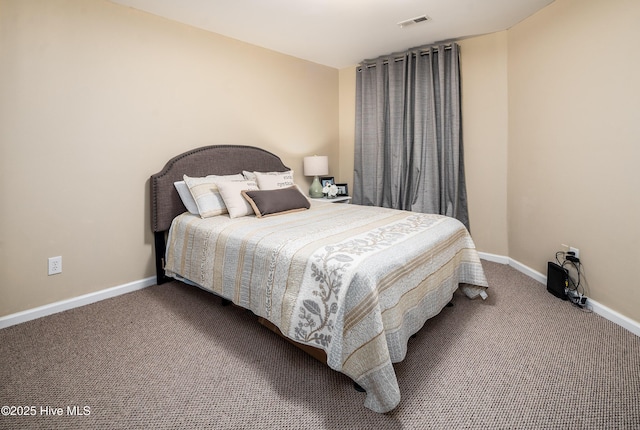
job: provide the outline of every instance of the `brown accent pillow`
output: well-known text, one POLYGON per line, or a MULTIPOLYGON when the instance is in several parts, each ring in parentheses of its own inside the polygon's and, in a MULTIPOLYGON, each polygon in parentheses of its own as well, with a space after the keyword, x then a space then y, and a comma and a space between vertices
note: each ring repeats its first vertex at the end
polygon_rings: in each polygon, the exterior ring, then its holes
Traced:
POLYGON ((242 195, 250 204, 258 218, 306 210, 310 208, 310 204, 306 197, 298 190, 297 186, 279 189, 254 191, 248 190, 242 191, 242 195))

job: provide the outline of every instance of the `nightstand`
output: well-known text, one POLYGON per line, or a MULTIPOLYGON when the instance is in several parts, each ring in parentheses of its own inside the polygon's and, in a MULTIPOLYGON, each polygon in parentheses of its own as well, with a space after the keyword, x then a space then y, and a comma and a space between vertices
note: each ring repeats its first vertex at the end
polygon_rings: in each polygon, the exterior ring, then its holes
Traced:
POLYGON ((309 198, 312 200, 320 201, 324 201, 332 203, 340 203, 349 204, 352 198, 351 196, 340 196, 333 198, 332 199, 324 197, 320 198, 309 198))

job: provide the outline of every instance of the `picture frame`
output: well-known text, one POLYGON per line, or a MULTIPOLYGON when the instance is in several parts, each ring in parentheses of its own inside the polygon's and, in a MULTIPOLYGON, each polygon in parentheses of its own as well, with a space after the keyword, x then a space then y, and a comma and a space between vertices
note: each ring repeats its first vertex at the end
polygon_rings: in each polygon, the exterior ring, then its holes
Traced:
POLYGON ((338 189, 338 193, 337 196, 348 196, 348 184, 346 183, 337 183, 335 184, 338 189))
POLYGON ((334 177, 321 177, 320 180, 321 185, 324 189, 325 186, 334 184, 334 177))

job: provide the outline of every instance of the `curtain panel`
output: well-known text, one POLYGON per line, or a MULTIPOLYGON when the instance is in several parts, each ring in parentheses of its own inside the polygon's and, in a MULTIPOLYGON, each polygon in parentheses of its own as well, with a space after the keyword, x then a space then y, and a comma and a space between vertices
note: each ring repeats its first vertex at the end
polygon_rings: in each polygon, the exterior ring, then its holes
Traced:
POLYGON ((379 206, 426 213, 436 213, 457 218, 469 229, 463 157, 459 57, 459 48, 457 44, 412 49, 406 52, 363 62, 357 70, 356 87, 356 121, 353 201, 357 204, 379 206))

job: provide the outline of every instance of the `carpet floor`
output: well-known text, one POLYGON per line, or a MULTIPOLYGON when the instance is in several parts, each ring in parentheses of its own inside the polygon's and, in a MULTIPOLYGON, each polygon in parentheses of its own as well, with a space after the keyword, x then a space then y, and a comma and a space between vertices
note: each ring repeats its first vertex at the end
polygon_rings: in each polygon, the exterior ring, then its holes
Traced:
POLYGON ((174 281, 0 330, 0 429, 491 429, 640 429, 640 338, 596 314, 587 313, 549 294, 544 286, 507 266, 483 261, 490 287, 488 300, 469 300, 457 291, 453 307, 448 307, 428 322, 410 343, 406 359, 395 367, 403 400, 393 412, 379 415, 363 407, 364 394, 355 391, 349 378, 328 368, 262 326, 253 314, 232 306, 222 307, 219 297, 174 281))

